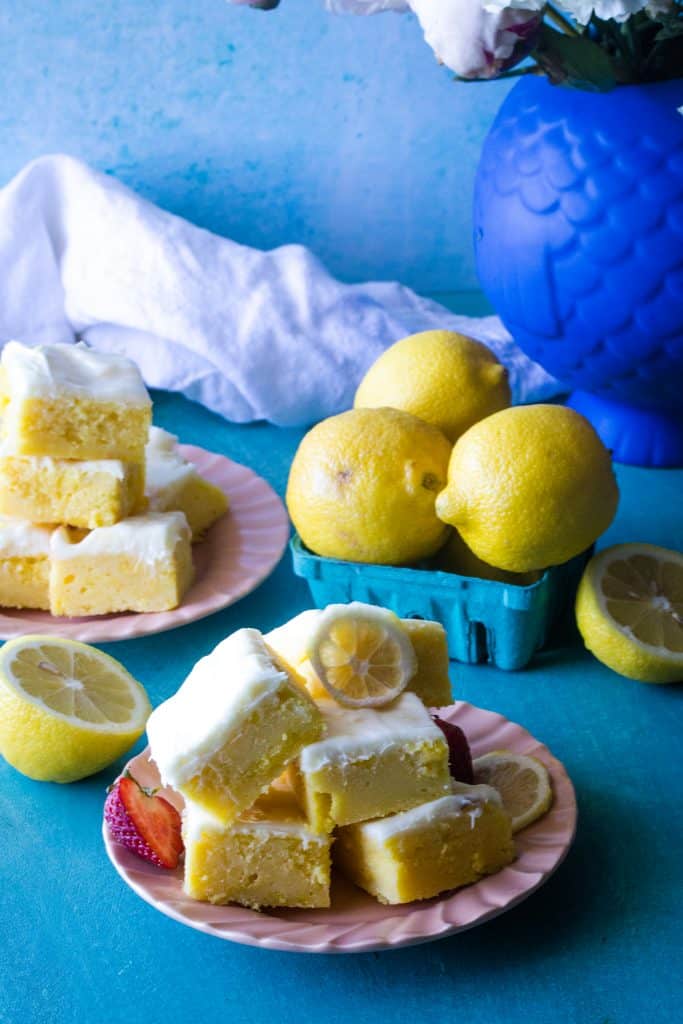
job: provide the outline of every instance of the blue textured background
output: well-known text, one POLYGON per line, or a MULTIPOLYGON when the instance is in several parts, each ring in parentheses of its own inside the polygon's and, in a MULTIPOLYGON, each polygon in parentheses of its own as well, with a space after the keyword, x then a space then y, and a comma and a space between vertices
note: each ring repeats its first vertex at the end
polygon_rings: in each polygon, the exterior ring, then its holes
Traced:
POLYGON ((6 0, 0 7, 0 67, 3 71, 0 110, 0 181, 5 182, 29 159, 48 152, 66 151, 112 173, 156 202, 215 231, 264 248, 292 241, 308 244, 343 279, 397 278, 425 293, 474 288, 470 210, 473 173, 481 141, 508 87, 504 84, 456 84, 436 62, 412 16, 336 17, 324 12, 321 0, 284 0, 280 9, 267 14, 215 0, 112 0, 104 5, 85 0, 6 0))

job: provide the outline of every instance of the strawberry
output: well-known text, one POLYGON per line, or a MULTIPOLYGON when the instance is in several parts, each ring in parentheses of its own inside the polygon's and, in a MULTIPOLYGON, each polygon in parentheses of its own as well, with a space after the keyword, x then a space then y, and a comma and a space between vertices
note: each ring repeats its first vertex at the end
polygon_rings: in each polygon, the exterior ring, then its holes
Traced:
POLYGON ((447 741, 449 750, 449 767, 451 776, 457 781, 472 785, 474 780, 471 754, 468 741, 462 729, 458 726, 442 719, 435 715, 432 715, 433 720, 443 733, 447 741))
POLYGON ((176 868, 184 848, 181 833, 181 819, 177 810, 164 798, 156 795, 156 791, 143 787, 127 772, 110 787, 105 804, 104 815, 112 836, 115 840, 157 866, 170 869, 176 868))

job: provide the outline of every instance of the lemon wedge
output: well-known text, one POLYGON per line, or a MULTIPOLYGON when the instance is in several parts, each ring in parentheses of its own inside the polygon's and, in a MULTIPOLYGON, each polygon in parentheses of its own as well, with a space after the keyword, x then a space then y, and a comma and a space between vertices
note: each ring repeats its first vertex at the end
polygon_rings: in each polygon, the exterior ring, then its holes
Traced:
POLYGON ((476 758, 473 763, 474 784, 488 784, 499 792, 504 807, 511 817, 513 834, 520 831, 545 814, 550 807, 553 799, 551 781, 545 765, 536 758, 507 751, 494 751, 476 758))
POLYGON ((683 680, 683 553, 648 544, 630 543, 610 547, 596 555, 587 565, 577 593, 576 608, 577 624, 587 648, 602 662, 623 676, 651 683, 669 683, 683 680))
POLYGON ((101 770, 122 755, 142 735, 151 707, 145 691, 119 662, 93 647, 76 641, 49 636, 29 635, 9 641, 0 650, 0 752, 18 771, 36 780, 60 782, 74 781, 101 770))
POLYGON ((417 670, 417 661, 413 645, 399 618, 388 610, 356 602, 345 605, 330 605, 322 613, 311 637, 308 653, 313 670, 328 694, 345 707, 379 707, 389 703, 399 696, 417 670))

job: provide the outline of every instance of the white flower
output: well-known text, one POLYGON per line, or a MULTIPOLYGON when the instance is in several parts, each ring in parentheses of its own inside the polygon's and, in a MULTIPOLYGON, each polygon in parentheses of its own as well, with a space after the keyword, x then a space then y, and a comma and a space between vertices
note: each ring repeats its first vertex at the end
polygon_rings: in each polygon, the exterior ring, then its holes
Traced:
MULTIPOLYGON (((673 5, 673 0, 558 0, 556 5, 572 15, 581 24, 587 24, 593 13, 603 20, 625 21, 634 14, 644 9, 653 17, 669 11, 673 5)), ((498 12, 514 8, 524 10, 541 10, 546 0, 485 0, 484 6, 487 11, 498 12)))
POLYGON ((331 13, 349 13, 363 15, 370 15, 390 10, 404 12, 410 10, 410 4, 405 0, 325 0, 325 6, 331 13))
POLYGON ((410 0, 410 6, 418 17, 426 39, 440 61, 464 78, 492 78, 524 57, 528 49, 527 41, 540 25, 544 0, 527 0, 523 6, 516 4, 514 8, 508 3, 487 4, 480 0, 410 0))
POLYGON ((646 10, 649 16, 654 19, 663 14, 669 13, 673 6, 674 0, 649 0, 646 6, 646 10))
POLYGON ((515 9, 533 11, 541 11, 544 7, 547 0, 486 0, 483 4, 485 10, 492 13, 496 13, 501 12, 507 9, 515 9))
POLYGON ((593 14, 604 20, 613 20, 617 22, 624 22, 634 14, 646 8, 649 4, 649 0, 560 0, 560 6, 573 16, 581 24, 587 24, 593 14))

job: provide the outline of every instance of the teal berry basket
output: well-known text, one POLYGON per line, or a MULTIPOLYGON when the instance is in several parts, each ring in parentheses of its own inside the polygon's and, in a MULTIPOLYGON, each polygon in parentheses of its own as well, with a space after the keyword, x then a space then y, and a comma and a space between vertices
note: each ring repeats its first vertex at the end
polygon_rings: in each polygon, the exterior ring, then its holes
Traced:
POLYGON ((518 670, 527 665, 534 653, 559 636, 566 625, 581 575, 592 551, 586 551, 565 564, 547 569, 536 582, 527 587, 464 576, 427 568, 399 568, 381 565, 355 563, 318 556, 308 550, 296 533, 290 543, 294 573, 307 581, 317 608, 332 603, 364 602, 389 608, 402 618, 416 618, 440 621, 447 631, 450 658, 469 664, 488 662, 503 670, 518 670))

